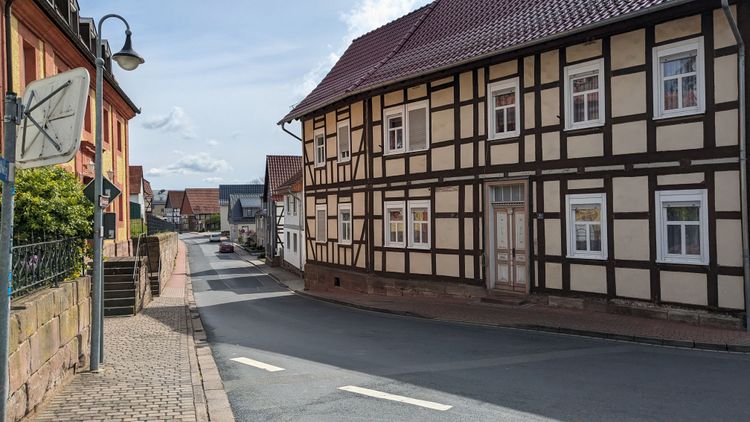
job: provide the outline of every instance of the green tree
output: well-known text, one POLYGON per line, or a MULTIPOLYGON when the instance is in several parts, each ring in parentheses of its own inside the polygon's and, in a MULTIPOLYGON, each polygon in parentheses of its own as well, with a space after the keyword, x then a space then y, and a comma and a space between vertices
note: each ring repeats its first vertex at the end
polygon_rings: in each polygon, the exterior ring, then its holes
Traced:
POLYGON ((31 169, 22 169, 17 172, 16 187, 14 229, 14 235, 18 242, 24 243, 39 239, 50 239, 69 238, 88 239, 92 236, 93 204, 83 195, 83 186, 77 179, 75 175, 57 166, 31 169))

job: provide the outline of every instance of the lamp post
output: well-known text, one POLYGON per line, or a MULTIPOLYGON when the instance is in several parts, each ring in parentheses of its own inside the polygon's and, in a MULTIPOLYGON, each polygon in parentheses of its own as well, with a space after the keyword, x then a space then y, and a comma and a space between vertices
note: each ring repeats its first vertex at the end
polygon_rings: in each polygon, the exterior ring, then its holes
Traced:
POLYGON ((103 186, 102 147, 103 112, 103 77, 105 65, 102 55, 102 23, 109 18, 116 18, 122 21, 126 27, 126 38, 123 48, 112 56, 121 68, 127 71, 135 70, 145 60, 132 49, 130 28, 128 22, 122 17, 116 14, 109 14, 102 17, 98 22, 97 31, 99 35, 96 51, 96 102, 95 153, 95 190, 94 219, 94 231, 93 240, 94 246, 92 312, 91 331, 91 347, 90 368, 91 372, 98 372, 103 355, 103 286, 102 273, 103 223, 103 211, 107 204, 102 201, 103 186))

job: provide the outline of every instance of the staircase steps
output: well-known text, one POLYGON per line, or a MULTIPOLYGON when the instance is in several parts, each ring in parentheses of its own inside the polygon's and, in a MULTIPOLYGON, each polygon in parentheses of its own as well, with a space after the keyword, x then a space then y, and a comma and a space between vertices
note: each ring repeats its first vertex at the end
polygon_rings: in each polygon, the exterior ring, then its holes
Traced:
POLYGON ((480 298, 480 301, 484 303, 512 306, 519 306, 526 303, 526 294, 505 291, 499 290, 491 290, 488 296, 480 298))
POLYGON ((104 312, 104 316, 116 316, 135 315, 136 293, 136 286, 133 276, 135 267, 140 261, 135 257, 120 257, 107 259, 103 265, 103 290, 104 312))

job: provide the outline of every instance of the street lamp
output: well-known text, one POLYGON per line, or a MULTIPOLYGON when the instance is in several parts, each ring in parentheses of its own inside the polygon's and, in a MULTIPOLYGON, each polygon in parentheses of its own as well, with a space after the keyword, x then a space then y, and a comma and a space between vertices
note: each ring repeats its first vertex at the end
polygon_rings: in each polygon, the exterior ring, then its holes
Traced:
POLYGON ((131 34, 128 22, 122 17, 116 14, 109 14, 104 16, 98 21, 97 32, 99 36, 96 51, 96 103, 95 154, 95 186, 94 229, 93 241, 94 245, 93 278, 93 298, 92 314, 90 371, 98 372, 103 352, 103 282, 102 278, 103 218, 103 210, 107 204, 102 201, 103 184, 102 147, 103 112, 103 76, 105 69, 102 53, 103 46, 102 29, 103 22, 110 18, 116 18, 122 21, 126 27, 126 39, 123 48, 112 57, 120 67, 127 71, 135 70, 145 60, 132 49, 131 34))

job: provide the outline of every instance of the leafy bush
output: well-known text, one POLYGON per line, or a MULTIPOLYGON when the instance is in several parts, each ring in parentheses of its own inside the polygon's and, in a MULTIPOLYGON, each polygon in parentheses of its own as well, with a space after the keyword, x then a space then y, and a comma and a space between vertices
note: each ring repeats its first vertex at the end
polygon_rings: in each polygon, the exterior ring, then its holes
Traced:
POLYGON ((17 172, 16 185, 14 229, 14 235, 18 242, 26 243, 39 239, 51 239, 70 238, 87 239, 92 236, 93 204, 83 195, 83 186, 77 179, 75 175, 59 167, 42 167, 33 169, 22 169, 17 172))

